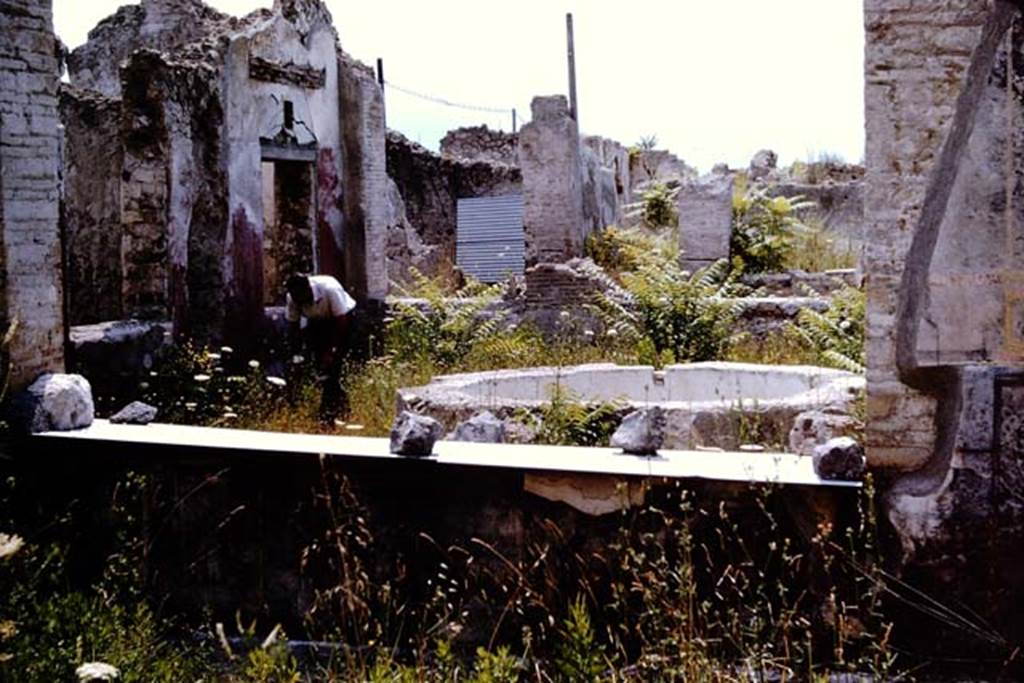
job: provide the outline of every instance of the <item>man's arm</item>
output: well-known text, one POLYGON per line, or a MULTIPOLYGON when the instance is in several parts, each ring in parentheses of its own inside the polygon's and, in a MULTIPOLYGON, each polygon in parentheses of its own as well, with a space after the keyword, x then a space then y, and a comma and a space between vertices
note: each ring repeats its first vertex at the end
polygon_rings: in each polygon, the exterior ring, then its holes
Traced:
POLYGON ((301 353, 301 328, 300 324, 301 316, 297 306, 294 303, 290 295, 286 298, 286 309, 285 316, 288 324, 287 333, 287 342, 289 351, 295 356, 301 353))

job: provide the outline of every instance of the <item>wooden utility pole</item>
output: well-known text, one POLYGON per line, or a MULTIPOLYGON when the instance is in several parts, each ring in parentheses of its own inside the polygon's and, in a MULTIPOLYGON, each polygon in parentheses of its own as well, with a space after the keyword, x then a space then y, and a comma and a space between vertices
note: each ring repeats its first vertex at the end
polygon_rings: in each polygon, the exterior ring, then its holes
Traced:
MULTIPOLYGON (((386 120, 386 109, 385 86, 383 59, 378 57, 376 61, 378 83, 381 91, 383 108, 382 117, 386 120)), ((385 124, 385 130, 386 128, 386 122, 385 124)))
POLYGON ((573 23, 573 18, 572 13, 567 13, 566 17, 567 35, 568 61, 569 85, 569 102, 570 114, 574 120, 579 121, 578 114, 578 108, 576 88, 576 76, 574 44, 573 23))

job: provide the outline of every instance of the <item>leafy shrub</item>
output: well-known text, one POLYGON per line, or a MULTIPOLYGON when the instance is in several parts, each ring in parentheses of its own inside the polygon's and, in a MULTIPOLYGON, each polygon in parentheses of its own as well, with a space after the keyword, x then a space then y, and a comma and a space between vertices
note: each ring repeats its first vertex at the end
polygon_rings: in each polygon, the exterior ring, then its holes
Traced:
POLYGON ((651 187, 641 193, 641 217, 644 225, 652 229, 658 229, 668 227, 676 227, 678 223, 678 212, 676 208, 676 198, 679 192, 679 188, 671 189, 663 183, 654 183, 651 187))
POLYGON ((551 393, 551 401, 542 407, 537 417, 527 414, 520 414, 519 419, 526 421, 539 421, 539 429, 534 439, 534 443, 554 445, 593 446, 606 446, 620 421, 619 414, 622 405, 616 402, 586 402, 573 392, 557 385, 551 393))
POLYGON ((782 271, 794 248, 794 235, 806 228, 798 217, 799 212, 814 205, 799 198, 771 197, 763 188, 755 188, 735 197, 733 201, 733 227, 730 246, 731 255, 741 261, 743 270, 752 273, 773 272, 782 271))
POLYGON ((503 292, 502 286, 471 282, 453 295, 445 291, 441 284, 414 271, 412 275, 416 285, 406 293, 411 297, 420 300, 421 304, 399 303, 386 330, 386 341, 388 353, 404 361, 428 361, 438 368, 445 369, 454 367, 466 358, 479 343, 492 342, 501 337, 507 345, 517 345, 516 336, 506 333, 503 314, 486 310, 498 302, 503 292))
POLYGON ((861 289, 846 287, 832 295, 829 307, 823 314, 809 309, 801 310, 792 329, 805 346, 814 352, 820 364, 859 373, 865 372, 866 296, 861 289))
POLYGON ((708 361, 721 358, 734 335, 734 324, 740 305, 730 300, 748 291, 737 281, 738 273, 729 274, 729 263, 723 260, 692 274, 682 271, 676 263, 671 261, 656 265, 644 265, 634 272, 623 275, 623 284, 634 300, 627 306, 602 296, 598 304, 606 325, 639 348, 651 351, 657 365, 678 362, 708 361))
MULTIPOLYGON (((109 513, 118 522, 114 534, 117 551, 105 560, 103 576, 90 586, 72 589, 66 562, 70 544, 60 541, 24 544, 16 552, 0 553, 0 674, 0 680, 13 682, 75 681, 75 669, 86 662, 105 662, 117 668, 124 683, 173 683, 196 680, 209 671, 206 659, 195 647, 172 641, 170 623, 158 617, 142 597, 140 569, 142 564, 141 520, 131 511, 139 506, 145 480, 130 474, 118 485, 109 513)), ((47 535, 59 537, 61 529, 71 527, 72 512, 65 511, 55 516, 47 535)), ((7 488, 16 484, 7 480, 7 488)))
POLYGON ((642 265, 655 265, 675 260, 678 255, 678 242, 673 234, 653 233, 639 229, 627 229, 611 226, 589 236, 586 245, 587 255, 614 279, 620 282, 622 273, 635 271, 642 265))
POLYGON ((287 638, 279 626, 275 627, 261 642, 256 639, 256 621, 244 626, 238 616, 238 628, 241 639, 248 644, 248 651, 243 658, 238 654, 226 638, 222 623, 216 628, 222 648, 229 660, 234 663, 238 673, 229 677, 227 683, 299 683, 302 679, 297 662, 288 648, 287 638))
POLYGON ((556 654, 556 666, 565 680, 585 682, 598 680, 607 668, 602 644, 597 640, 587 605, 582 596, 578 596, 569 607, 569 616, 565 619, 560 636, 560 642, 556 654))
POLYGON ((503 645, 498 647, 496 652, 492 653, 485 648, 481 647, 477 649, 473 673, 468 683, 514 683, 520 679, 519 673, 520 665, 518 659, 511 655, 509 647, 503 645))

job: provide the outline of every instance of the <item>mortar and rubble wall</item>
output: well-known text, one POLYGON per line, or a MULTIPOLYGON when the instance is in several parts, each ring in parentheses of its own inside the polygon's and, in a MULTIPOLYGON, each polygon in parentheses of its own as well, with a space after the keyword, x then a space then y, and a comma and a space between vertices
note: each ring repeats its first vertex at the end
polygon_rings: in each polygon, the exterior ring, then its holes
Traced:
MULTIPOLYGON (((1013 641, 1022 635, 1018 597, 1024 585, 1020 557, 1024 480, 1024 439, 1019 427, 1024 408, 1024 313, 1022 158, 1022 77, 1024 28, 1019 12, 1009 3, 978 0, 946 0, 925 5, 907 0, 869 0, 865 1, 866 52, 866 282, 868 301, 868 357, 867 454, 869 465, 885 478, 885 508, 905 577, 942 601, 968 604, 1013 641)), ((950 647, 970 647, 959 634, 941 633, 950 647)))
POLYGON ((97 296, 99 306, 73 306, 72 324, 90 324, 121 318, 172 320, 176 337, 245 344, 267 332, 264 307, 284 304, 283 280, 290 271, 315 271, 338 275, 362 302, 384 299, 385 186, 382 93, 368 69, 341 52, 329 12, 318 0, 278 0, 273 10, 260 10, 240 20, 218 13, 197 0, 149 0, 126 8, 101 23, 70 57, 72 86, 63 88, 62 104, 66 133, 68 275, 72 304, 97 296), (93 155, 101 148, 109 151, 101 160, 93 155))

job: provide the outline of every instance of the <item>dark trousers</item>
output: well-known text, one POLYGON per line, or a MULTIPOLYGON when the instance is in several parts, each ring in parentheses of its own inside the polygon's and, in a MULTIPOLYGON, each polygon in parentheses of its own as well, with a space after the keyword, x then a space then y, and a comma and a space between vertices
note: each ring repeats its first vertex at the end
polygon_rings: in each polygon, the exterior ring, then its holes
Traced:
POLYGON ((341 383, 341 375, 347 344, 348 319, 346 315, 339 321, 332 319, 309 319, 305 331, 306 345, 312 355, 321 385, 322 392, 319 413, 321 421, 332 422, 347 408, 347 395, 341 383))

